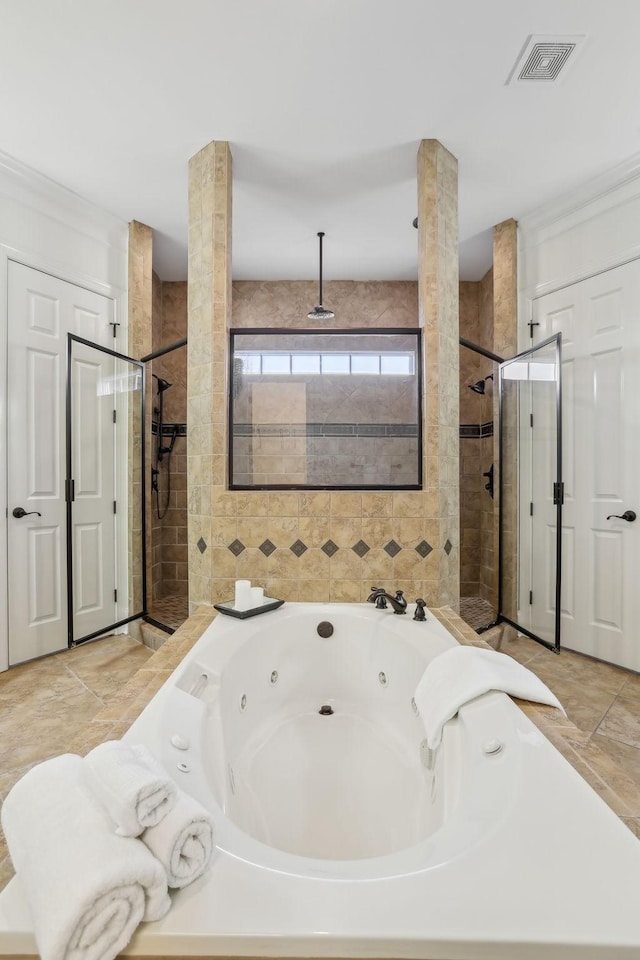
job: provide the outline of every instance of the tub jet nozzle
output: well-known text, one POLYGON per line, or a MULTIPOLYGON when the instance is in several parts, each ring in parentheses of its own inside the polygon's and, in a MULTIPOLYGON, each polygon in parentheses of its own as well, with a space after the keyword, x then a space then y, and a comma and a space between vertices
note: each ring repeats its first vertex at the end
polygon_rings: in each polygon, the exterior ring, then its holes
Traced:
POLYGON ((333 715, 334 711, 330 705, 322 705, 319 711, 319 714, 324 716, 333 715))

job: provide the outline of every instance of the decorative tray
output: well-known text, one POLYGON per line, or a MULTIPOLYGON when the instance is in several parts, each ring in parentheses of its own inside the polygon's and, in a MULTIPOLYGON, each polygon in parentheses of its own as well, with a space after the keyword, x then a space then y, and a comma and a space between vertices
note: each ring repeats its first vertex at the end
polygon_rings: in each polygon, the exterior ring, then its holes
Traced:
POLYGON ((213 605, 215 609, 224 614, 235 618, 244 619, 258 615, 276 609, 284 604, 285 600, 277 599, 265 598, 265 602, 259 606, 245 610, 238 610, 234 608, 233 601, 229 601, 213 605))

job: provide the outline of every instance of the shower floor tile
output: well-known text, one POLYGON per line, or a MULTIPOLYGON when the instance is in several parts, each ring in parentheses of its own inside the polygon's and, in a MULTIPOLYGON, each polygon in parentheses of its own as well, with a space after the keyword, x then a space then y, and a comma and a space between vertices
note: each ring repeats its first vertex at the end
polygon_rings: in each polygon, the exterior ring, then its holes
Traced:
POLYGON ((161 599, 152 601, 149 608, 149 614, 152 618, 169 627, 176 629, 182 625, 188 618, 188 597, 167 597, 161 599))
POLYGON ((460 616, 472 629, 476 630, 489 624, 495 619, 495 614, 492 605, 487 601, 478 597, 460 597, 460 616))

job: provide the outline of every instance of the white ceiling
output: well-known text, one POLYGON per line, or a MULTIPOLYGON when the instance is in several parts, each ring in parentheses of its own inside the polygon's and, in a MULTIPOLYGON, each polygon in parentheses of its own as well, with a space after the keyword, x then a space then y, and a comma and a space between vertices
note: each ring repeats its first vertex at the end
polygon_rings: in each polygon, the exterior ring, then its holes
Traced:
POLYGON ((138 219, 155 229, 155 268, 163 279, 186 278, 187 160, 211 139, 230 140, 234 163, 233 268, 235 279, 315 279, 317 272, 317 230, 324 230, 326 279, 414 279, 416 275, 416 151, 421 138, 437 138, 459 159, 461 267, 462 279, 479 279, 491 263, 491 225, 524 213, 603 172, 639 151, 640 0, 349 0, 0 0, 0 149, 125 220, 138 219), (554 84, 504 85, 528 34, 587 35, 587 41, 564 77, 554 84))

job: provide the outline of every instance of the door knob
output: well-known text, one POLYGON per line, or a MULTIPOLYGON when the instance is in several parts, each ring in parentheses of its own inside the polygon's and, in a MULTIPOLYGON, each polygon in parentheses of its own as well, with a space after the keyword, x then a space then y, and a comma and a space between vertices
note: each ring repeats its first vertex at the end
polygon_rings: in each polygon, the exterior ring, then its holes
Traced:
POLYGON ((42 515, 37 511, 26 511, 21 507, 15 507, 12 512, 12 514, 15 518, 20 519, 28 515, 34 514, 41 517, 42 515))
POLYGON ((635 511, 630 510, 626 510, 622 515, 611 515, 607 516, 607 519, 617 518, 622 519, 628 522, 632 522, 636 520, 637 515, 635 511))

